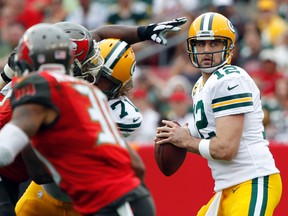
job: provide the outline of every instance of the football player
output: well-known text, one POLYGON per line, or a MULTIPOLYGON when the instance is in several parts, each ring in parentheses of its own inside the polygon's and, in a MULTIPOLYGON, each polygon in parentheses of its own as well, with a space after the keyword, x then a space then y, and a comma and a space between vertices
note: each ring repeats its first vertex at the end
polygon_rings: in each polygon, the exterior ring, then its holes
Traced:
MULTIPOLYGON (((105 60, 104 64, 100 71, 100 75, 95 84, 95 78, 90 75, 85 77, 87 80, 99 87, 99 89, 107 95, 109 106, 112 116, 123 136, 127 137, 128 136, 141 125, 142 116, 138 109, 131 102, 126 95, 132 87, 132 76, 135 70, 136 58, 132 48, 125 42, 118 39, 103 39, 95 49, 101 49, 101 55, 105 60)), ((37 185, 35 182, 31 182, 31 183, 16 205, 16 214, 20 216, 35 216, 39 214, 39 211, 45 212, 44 215, 60 215, 65 214, 71 216, 78 215, 78 213, 74 210, 69 198, 66 194, 59 190, 58 186, 52 183, 52 184, 37 185), (39 192, 43 195, 39 199, 39 192)), ((136 195, 137 200, 130 203, 134 215, 151 215, 151 216, 155 215, 155 208, 153 200, 150 193, 144 184, 136 195), (133 207, 137 204, 137 205, 145 206, 140 209, 133 207)), ((137 175, 141 180, 144 183, 144 170, 139 170, 137 175)), ((82 76, 77 76, 81 78, 82 76)))
MULTIPOLYGON (((151 40, 160 44, 166 45, 167 41, 165 34, 167 32, 174 32, 180 30, 180 26, 187 21, 185 17, 179 18, 173 20, 160 23, 151 24, 147 26, 139 26, 131 27, 110 25, 112 26, 103 26, 97 29, 91 31, 93 38, 99 40, 108 37, 115 37, 115 36, 124 38, 131 43, 134 43, 146 40, 151 40)), ((70 37, 74 44, 74 52, 78 54, 75 59, 74 73, 79 75, 79 69, 82 72, 90 68, 94 69, 86 72, 88 73, 83 75, 84 77, 90 74, 96 78, 102 62, 99 54, 99 50, 95 49, 96 53, 91 47, 95 44, 90 34, 86 34, 86 29, 81 26, 74 23, 65 22, 61 23, 58 23, 58 27, 62 28, 70 37)), ((0 170, 0 174, 11 187, 5 186, 9 192, 14 205, 18 197, 18 187, 20 183, 28 178, 27 172, 25 171, 22 159, 19 154, 16 161, 10 166, 4 167, 0 170), (18 178, 14 186, 14 180, 9 173, 13 174, 18 173, 21 178, 18 178)), ((1 71, 0 82, 1 88, 8 83, 9 83, 14 75, 14 71, 10 68, 14 65, 9 65, 9 60, 2 72, 1 71)), ((9 93, 5 100, 6 108, 1 111, 5 113, 5 118, 11 114, 11 110, 9 101, 10 93, 9 93)), ((39 183, 48 181, 48 176, 42 173, 44 177, 40 177, 39 183)), ((2 92, 5 94, 11 90, 11 83, 5 87, 2 92)), ((32 154, 31 150, 27 150, 25 154, 32 154)), ((35 178, 39 178, 39 174, 33 177, 35 178)), ((38 170, 32 168, 28 171, 38 170)), ((2 126, 7 122, 2 121, 2 126)), ((6 212, 4 215, 9 216, 6 212)), ((0 196, 0 204, 2 204, 0 196)), ((6 204, 6 196, 4 200, 6 204)), ((32 171, 30 174, 34 175, 32 171)), ((8 206, 14 206, 9 204, 8 206)))
MULTIPOLYGON (((19 69, 17 82, 13 88, 11 99, 11 104, 13 111, 12 118, 2 129, 0 133, 1 142, 0 147, 0 167, 12 163, 16 156, 28 145, 31 138, 31 145, 39 158, 48 168, 53 177, 54 182, 58 184, 60 188, 68 194, 72 201, 75 209, 82 215, 133 215, 128 201, 136 201, 135 194, 141 191, 139 178, 135 176, 135 169, 138 169, 139 161, 135 161, 135 154, 131 154, 129 148, 119 133, 107 107, 107 100, 105 95, 97 88, 84 81, 65 74, 70 74, 70 66, 73 60, 72 43, 59 27, 49 24, 37 24, 26 31, 19 43, 17 51, 19 69)), ((134 208, 142 208, 141 205, 134 208)))
POLYGON ((191 24, 187 41, 187 48, 190 59, 193 66, 200 69, 202 75, 196 83, 192 92, 194 107, 195 124, 196 132, 191 134, 187 125, 181 127, 170 121, 161 121, 168 126, 158 128, 155 140, 157 145, 168 142, 182 148, 186 148, 189 152, 198 154, 207 159, 215 184, 215 196, 198 211, 198 216, 211 215, 272 215, 280 200, 282 192, 281 178, 272 155, 268 147, 269 142, 265 138, 263 122, 263 113, 261 105, 260 92, 252 78, 242 68, 230 64, 232 58, 236 34, 233 26, 229 20, 221 14, 209 12, 198 16, 191 24))
POLYGON ((132 78, 135 71, 136 63, 136 58, 133 49, 124 41, 117 39, 105 39, 99 42, 99 47, 101 51, 101 54, 104 59, 104 64, 101 69, 100 76, 98 80, 95 84, 97 86, 105 93, 108 99, 108 103, 112 112, 115 121, 118 125, 118 127, 124 137, 128 136, 140 127, 142 120, 142 116, 136 106, 131 102, 127 96, 132 88, 133 87, 132 78))
MULTIPOLYGON (((15 216, 14 208, 18 200, 20 183, 24 182, 29 180, 29 176, 26 170, 25 165, 22 158, 20 154, 16 158, 14 162, 10 165, 6 167, 0 168, 0 215, 7 216, 15 216)), ((1 109, 0 116, 0 129, 11 119, 12 112, 9 99, 12 93, 10 89, 11 85, 11 80, 14 75, 15 66, 14 61, 15 53, 15 49, 10 56, 6 65, 2 73, 1 72, 1 77, 2 83, 4 87, 1 91, 0 96, 1 96, 0 109, 1 109)))

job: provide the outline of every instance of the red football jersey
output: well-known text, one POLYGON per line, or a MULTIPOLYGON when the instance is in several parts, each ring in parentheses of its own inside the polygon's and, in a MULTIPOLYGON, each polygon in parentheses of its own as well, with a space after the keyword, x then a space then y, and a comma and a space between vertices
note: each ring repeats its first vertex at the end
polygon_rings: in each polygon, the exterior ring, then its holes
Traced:
POLYGON ((136 176, 131 164, 131 159, 127 150, 126 145, 113 121, 109 111, 106 98, 100 90, 84 81, 79 80, 73 77, 44 71, 39 73, 34 74, 20 81, 15 85, 11 99, 11 104, 13 109, 22 104, 35 103, 52 108, 58 113, 58 117, 52 125, 40 127, 40 129, 32 140, 32 144, 38 155, 50 170, 56 183, 70 196, 76 210, 83 214, 89 214, 94 213, 103 207, 109 204, 140 185, 140 181, 136 176))
MULTIPOLYGON (((23 160, 21 154, 19 154, 16 158, 13 163, 5 167, 0 168, 0 176, 3 176, 10 180, 14 182, 20 183, 25 181, 29 179, 29 177, 23 160)), ((9 94, 8 92, 8 96, 4 98, 4 97, 1 93, 1 101, 0 120, 0 128, 1 128, 11 119, 12 111, 10 104, 10 101, 9 94)))

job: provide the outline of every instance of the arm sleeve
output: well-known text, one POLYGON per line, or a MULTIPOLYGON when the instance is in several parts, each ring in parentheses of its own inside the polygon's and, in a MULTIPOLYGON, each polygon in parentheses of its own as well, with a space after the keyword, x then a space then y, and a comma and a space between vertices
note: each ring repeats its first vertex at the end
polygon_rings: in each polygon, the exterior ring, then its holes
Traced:
POLYGON ((254 86, 248 78, 242 75, 237 75, 231 74, 228 76, 226 76, 218 80, 216 85, 214 85, 210 92, 212 92, 212 109, 214 114, 216 118, 218 117, 236 114, 240 114, 252 112, 254 108, 253 103, 253 95, 254 89, 253 91, 254 86))
POLYGON ((0 143, 0 167, 2 167, 10 164, 14 161, 15 157, 24 149, 25 145, 26 147, 29 143, 29 138, 23 130, 16 125, 15 125, 11 123, 7 123, 0 132, 0 138, 1 142, 0 143))
POLYGON ((29 76, 22 80, 17 82, 15 86, 13 88, 13 92, 11 96, 11 105, 12 109, 13 109, 18 106, 25 104, 33 103, 34 104, 38 104, 55 109, 53 102, 51 100, 51 92, 49 84, 45 77, 42 76, 38 74, 29 75, 29 76))

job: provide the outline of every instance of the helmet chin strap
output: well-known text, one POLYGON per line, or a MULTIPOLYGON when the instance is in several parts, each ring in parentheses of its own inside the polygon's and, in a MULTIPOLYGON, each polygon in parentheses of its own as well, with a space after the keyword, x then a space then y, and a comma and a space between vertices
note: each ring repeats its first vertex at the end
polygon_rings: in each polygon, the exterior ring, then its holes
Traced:
POLYGON ((212 67, 208 68, 200 68, 200 71, 206 73, 210 74, 211 73, 212 73, 218 69, 219 68, 226 64, 228 61, 228 57, 226 60, 222 62, 222 64, 212 67))

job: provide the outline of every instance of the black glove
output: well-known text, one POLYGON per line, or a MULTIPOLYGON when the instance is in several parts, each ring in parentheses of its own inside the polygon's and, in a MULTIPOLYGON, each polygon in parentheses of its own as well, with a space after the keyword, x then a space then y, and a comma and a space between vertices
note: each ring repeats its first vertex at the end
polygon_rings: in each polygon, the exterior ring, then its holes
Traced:
POLYGON ((151 40, 159 44, 165 45, 167 44, 167 40, 165 37, 165 33, 170 32, 176 32, 180 30, 182 28, 178 27, 178 26, 182 25, 187 22, 187 18, 185 17, 180 17, 182 18, 177 18, 170 21, 166 21, 159 23, 154 23, 150 24, 147 26, 139 26, 137 30, 138 36, 142 41, 147 40, 151 40))
POLYGON ((6 65, 5 65, 3 70, 0 74, 5 83, 9 83, 12 79, 15 74, 16 63, 15 60, 15 55, 17 51, 16 48, 15 48, 10 55, 8 59, 8 61, 6 65))

